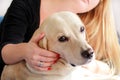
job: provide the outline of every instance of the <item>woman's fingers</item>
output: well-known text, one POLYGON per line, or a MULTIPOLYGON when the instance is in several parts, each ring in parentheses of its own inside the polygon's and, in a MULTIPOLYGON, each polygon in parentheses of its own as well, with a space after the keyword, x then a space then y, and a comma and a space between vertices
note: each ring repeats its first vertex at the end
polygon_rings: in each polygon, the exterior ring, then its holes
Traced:
POLYGON ((51 55, 47 56, 49 55, 41 55, 44 54, 52 54, 50 53, 39 53, 35 55, 33 55, 31 60, 39 61, 48 62, 52 62, 58 60, 60 58, 59 55, 60 54, 51 55))
POLYGON ((37 35, 32 37, 30 41, 31 42, 39 43, 38 42, 46 35, 43 33, 39 33, 41 34, 37 34, 37 35))
POLYGON ((29 43, 30 47, 34 48, 33 49, 32 53, 31 51, 31 56, 28 55, 28 57, 26 61, 28 62, 30 66, 38 70, 50 70, 50 65, 51 67, 53 63, 54 64, 59 58, 59 54, 58 54, 54 52, 49 51, 41 48, 38 46, 38 42, 43 38, 45 34, 43 33, 40 34, 33 37, 32 38, 29 43))
POLYGON ((60 58, 58 57, 53 57, 55 58, 51 57, 53 58, 49 57, 43 56, 39 56, 35 59, 37 59, 37 61, 49 62, 53 62, 58 60, 60 58))
POLYGON ((35 66, 34 68, 37 70, 42 71, 46 71, 51 70, 51 67, 41 67, 35 66))
POLYGON ((50 70, 51 66, 55 63, 56 63, 59 58, 58 56, 56 57, 49 57, 38 55, 37 55, 33 57, 32 62, 33 68, 37 69, 38 70, 50 70))
POLYGON ((50 66, 56 62, 45 62, 39 61, 37 64, 38 67, 46 68, 47 66, 47 68, 50 67, 52 67, 50 66))
POLYGON ((54 61, 49 62, 39 61, 33 61, 35 62, 31 63, 35 65, 33 66, 32 67, 37 70, 42 70, 40 71, 45 70, 51 70, 51 66, 56 62, 54 61))
POLYGON ((55 61, 51 62, 47 62, 39 61, 35 61, 33 62, 34 66, 45 68, 46 67, 51 67, 51 65, 55 63, 55 61))
POLYGON ((41 56, 50 57, 52 58, 59 57, 59 54, 54 52, 48 51, 44 49, 41 48, 40 51, 42 53, 38 54, 41 56))

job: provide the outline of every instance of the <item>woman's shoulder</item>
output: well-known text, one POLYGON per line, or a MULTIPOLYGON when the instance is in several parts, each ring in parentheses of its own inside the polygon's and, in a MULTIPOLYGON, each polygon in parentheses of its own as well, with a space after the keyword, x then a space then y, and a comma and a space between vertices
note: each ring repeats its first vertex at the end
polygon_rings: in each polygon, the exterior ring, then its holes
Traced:
POLYGON ((40 4, 41 0, 13 0, 12 3, 23 4, 24 5, 31 6, 35 7, 33 6, 40 6, 40 4))
POLYGON ((40 1, 42 0, 13 0, 9 8, 8 7, 8 12, 11 11, 9 12, 13 11, 14 12, 18 11, 21 12, 19 11, 24 12, 27 14, 32 15, 30 14, 34 15, 39 13, 40 7, 40 1))

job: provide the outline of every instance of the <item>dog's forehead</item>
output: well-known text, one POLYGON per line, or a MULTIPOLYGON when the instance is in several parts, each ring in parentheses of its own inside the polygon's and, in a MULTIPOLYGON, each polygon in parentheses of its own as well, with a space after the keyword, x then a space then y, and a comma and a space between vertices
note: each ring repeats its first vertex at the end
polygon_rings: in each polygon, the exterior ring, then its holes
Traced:
POLYGON ((41 26, 42 28, 43 26, 44 31, 48 33, 52 33, 52 35, 56 35, 58 33, 64 33, 62 32, 66 33, 70 33, 68 31, 74 32, 72 31, 74 30, 78 30, 76 31, 80 30, 80 27, 83 26, 84 26, 84 25, 79 17, 75 14, 71 12, 66 12, 68 11, 64 12, 59 12, 54 14, 46 19, 41 26))
POLYGON ((59 12, 61 13, 57 13, 50 17, 56 22, 58 22, 58 24, 62 24, 65 25, 62 23, 65 23, 70 26, 71 26, 71 27, 75 25, 77 26, 81 25, 79 26, 83 26, 84 25, 81 20, 80 17, 77 17, 79 16, 74 13, 70 12, 59 12))
POLYGON ((66 29, 65 27, 72 27, 72 28, 76 28, 77 29, 76 27, 80 28, 80 26, 84 26, 84 24, 82 23, 81 19, 77 15, 71 12, 67 12, 67 11, 66 12, 64 11, 64 12, 58 12, 58 13, 53 14, 52 16, 48 17, 48 19, 46 19, 45 24, 48 25, 48 27, 51 27, 51 30, 52 28, 56 28, 59 29, 60 28, 60 29, 64 29, 64 28, 66 29), (77 26, 75 27, 75 26, 77 26), (61 28, 62 27, 62 28, 61 28))

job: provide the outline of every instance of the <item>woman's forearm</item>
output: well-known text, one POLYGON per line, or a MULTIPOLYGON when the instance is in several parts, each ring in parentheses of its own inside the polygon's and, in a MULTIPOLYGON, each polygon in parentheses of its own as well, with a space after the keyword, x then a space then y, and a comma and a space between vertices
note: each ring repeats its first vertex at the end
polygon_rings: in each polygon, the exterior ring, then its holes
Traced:
POLYGON ((29 50, 27 44, 28 43, 22 43, 18 44, 8 44, 3 47, 2 51, 2 55, 3 61, 7 64, 13 64, 18 62, 22 60, 24 60, 25 54, 29 52, 29 50))

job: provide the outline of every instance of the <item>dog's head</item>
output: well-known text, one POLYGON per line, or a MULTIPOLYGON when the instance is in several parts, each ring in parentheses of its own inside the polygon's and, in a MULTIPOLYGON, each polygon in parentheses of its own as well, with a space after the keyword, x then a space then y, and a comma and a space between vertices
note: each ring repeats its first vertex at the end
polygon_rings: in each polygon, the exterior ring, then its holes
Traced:
POLYGON ((69 12, 65 11, 67 12, 62 12, 56 13, 49 17, 44 21, 40 27, 41 28, 37 31, 39 32, 43 32, 45 33, 45 37, 40 42, 40 47, 42 47, 46 49, 57 53, 61 55, 60 56, 64 59, 69 63, 73 65, 81 65, 86 63, 92 60, 93 56, 94 56, 93 51, 90 45, 87 43, 86 38, 85 31, 86 33, 85 28, 85 26, 84 25, 80 19, 77 15, 71 12, 69 12))

